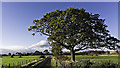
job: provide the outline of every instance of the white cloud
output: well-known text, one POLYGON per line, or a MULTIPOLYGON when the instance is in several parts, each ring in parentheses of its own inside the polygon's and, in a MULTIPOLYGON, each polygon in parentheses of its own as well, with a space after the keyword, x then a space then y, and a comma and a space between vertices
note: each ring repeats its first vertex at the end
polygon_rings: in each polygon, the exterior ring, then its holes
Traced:
POLYGON ((30 48, 35 47, 48 47, 49 45, 48 46, 48 41, 44 40, 41 40, 41 41, 37 43, 32 45, 31 47, 30 45, 30 48))
POLYGON ((49 49, 50 46, 48 45, 48 41, 44 40, 41 40, 41 41, 35 44, 33 44, 29 46, 10 46, 4 47, 0 47, 0 50, 2 50, 2 53, 6 53, 6 54, 10 53, 23 52, 21 53, 25 52, 25 53, 29 52, 33 52, 37 50, 42 52, 43 51, 46 49, 49 49))
POLYGON ((70 52, 70 50, 66 49, 61 50, 64 52, 70 52))

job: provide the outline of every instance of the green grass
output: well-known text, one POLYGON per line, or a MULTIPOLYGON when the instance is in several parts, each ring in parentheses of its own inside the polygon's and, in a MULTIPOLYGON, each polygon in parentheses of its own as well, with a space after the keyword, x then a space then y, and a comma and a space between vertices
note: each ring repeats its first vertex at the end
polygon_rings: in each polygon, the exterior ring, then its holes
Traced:
MULTIPOLYGON (((75 56, 75 57, 77 61, 82 60, 88 60, 97 62, 101 61, 105 61, 110 60, 114 62, 118 62, 118 56, 86 56, 79 55, 75 56)), ((72 56, 67 56, 70 58, 72 56)))
POLYGON ((45 60, 47 58, 44 58, 42 59, 36 63, 32 65, 33 67, 39 64, 45 60))
POLYGON ((2 58, 0 56, 0 68, 2 65, 2 58))
POLYGON ((23 64, 27 64, 26 63, 35 59, 39 58, 39 56, 22 56, 22 58, 18 58, 18 56, 14 56, 14 58, 12 58, 9 56, 3 56, 2 59, 2 65, 5 66, 7 65, 7 67, 10 63, 10 66, 13 66, 20 65, 21 62, 21 65, 23 61, 23 64), (13 64, 14 64, 15 65, 13 65, 13 64))
MULTIPOLYGON (((2 63, 4 67, 5 66, 7 65, 7 67, 10 63, 10 66, 13 66, 13 62, 15 67, 18 63, 20 64, 21 62, 21 65, 23 61, 23 64, 26 64, 26 59, 28 63, 30 61, 31 61, 35 59, 39 58, 39 56, 22 56, 22 58, 18 58, 18 56, 14 56, 14 58, 10 58, 10 56, 4 56, 1 58, 0 59, 2 59, 2 63)), ((110 60, 114 62, 118 62, 118 56, 88 56, 76 55, 75 58, 76 56, 76 61, 83 60, 88 60, 97 62, 102 61, 110 60)), ((52 58, 51 61, 51 66, 55 66, 55 62, 52 58)), ((69 55, 68 57, 70 58, 72 56, 69 55)), ((0 61, 0 63, 1 63, 1 62, 0 61)))
POLYGON ((55 66, 55 62, 52 55, 51 58, 51 67, 54 68, 55 68, 56 64, 55 66))

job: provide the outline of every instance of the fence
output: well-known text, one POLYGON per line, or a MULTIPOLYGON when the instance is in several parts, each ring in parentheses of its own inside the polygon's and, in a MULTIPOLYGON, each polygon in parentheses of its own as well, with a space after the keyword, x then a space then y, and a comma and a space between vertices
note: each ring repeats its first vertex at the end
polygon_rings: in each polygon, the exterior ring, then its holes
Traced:
MULTIPOLYGON (((1 68, 21 68, 23 64, 24 65, 30 63, 35 60, 35 59, 31 60, 28 60, 15 63, 12 63, 11 65, 11 63, 4 65, 3 64, 1 68)), ((36 59, 36 60, 37 60, 38 59, 36 59)))

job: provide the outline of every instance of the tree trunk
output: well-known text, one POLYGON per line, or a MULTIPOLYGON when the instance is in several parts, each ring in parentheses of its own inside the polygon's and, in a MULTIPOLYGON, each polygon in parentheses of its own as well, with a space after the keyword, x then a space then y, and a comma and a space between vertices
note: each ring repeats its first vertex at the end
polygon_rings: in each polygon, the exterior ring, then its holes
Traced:
POLYGON ((71 50, 71 60, 74 61, 75 61, 75 52, 73 48, 71 50))

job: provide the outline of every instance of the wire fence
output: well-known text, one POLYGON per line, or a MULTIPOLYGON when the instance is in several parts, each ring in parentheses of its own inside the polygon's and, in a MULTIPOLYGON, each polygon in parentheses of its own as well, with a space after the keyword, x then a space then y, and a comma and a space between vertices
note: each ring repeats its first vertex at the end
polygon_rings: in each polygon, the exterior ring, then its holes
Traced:
POLYGON ((35 59, 31 60, 27 60, 15 63, 11 63, 4 65, 3 64, 1 68, 21 68, 23 64, 24 65, 30 63, 35 60, 39 60, 38 59, 35 59))

